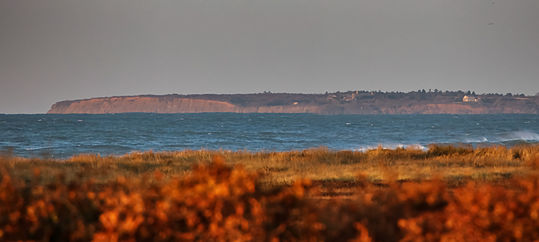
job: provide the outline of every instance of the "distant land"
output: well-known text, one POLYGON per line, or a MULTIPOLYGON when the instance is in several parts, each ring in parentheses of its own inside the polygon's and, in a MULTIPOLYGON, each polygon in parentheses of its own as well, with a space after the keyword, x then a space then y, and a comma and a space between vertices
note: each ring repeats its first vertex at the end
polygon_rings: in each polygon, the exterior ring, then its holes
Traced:
POLYGON ((352 91, 320 94, 274 93, 269 92, 250 94, 202 94, 182 95, 176 94, 103 97, 77 100, 60 101, 52 105, 48 113, 55 114, 66 114, 83 113, 94 114, 140 112, 161 113, 193 113, 216 112, 253 113, 303 113, 326 114, 485 114, 508 113, 539 114, 539 95, 531 96, 507 94, 483 94, 477 95, 473 92, 455 91, 430 91, 420 90, 411 92, 352 91))

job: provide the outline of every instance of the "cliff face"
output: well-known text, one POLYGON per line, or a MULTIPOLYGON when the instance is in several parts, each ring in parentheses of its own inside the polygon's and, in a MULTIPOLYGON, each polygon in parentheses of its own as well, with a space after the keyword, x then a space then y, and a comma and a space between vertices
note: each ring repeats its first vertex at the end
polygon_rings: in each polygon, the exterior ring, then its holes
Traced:
POLYGON ((93 114, 112 113, 139 112, 172 113, 191 112, 195 113, 200 112, 234 112, 236 107, 232 104, 220 101, 183 98, 179 98, 172 100, 164 100, 154 97, 112 97, 110 98, 98 98, 74 101, 67 101, 54 104, 48 113, 89 113, 93 114))
POLYGON ((486 96, 471 102, 462 102, 462 97, 444 96, 438 96, 417 98, 408 94, 396 98, 389 95, 360 94, 356 93, 350 93, 327 94, 247 94, 225 95, 183 95, 139 96, 109 97, 69 101, 62 101, 54 104, 48 112, 57 114, 76 113, 101 114, 106 113, 145 112, 160 113, 193 113, 216 112, 255 113, 305 113, 328 114, 412 114, 416 113, 429 114, 477 114, 500 113, 524 113, 539 114, 538 104, 539 97, 525 97, 511 98, 503 96, 490 97, 486 96))
POLYGON ((193 113, 216 112, 253 113, 321 113, 320 107, 309 105, 297 105, 257 106, 240 106, 228 102, 212 100, 189 98, 176 98, 144 97, 122 97, 100 98, 72 101, 65 101, 54 104, 48 112, 60 114, 73 113, 101 114, 108 113, 142 112, 163 113, 193 113))

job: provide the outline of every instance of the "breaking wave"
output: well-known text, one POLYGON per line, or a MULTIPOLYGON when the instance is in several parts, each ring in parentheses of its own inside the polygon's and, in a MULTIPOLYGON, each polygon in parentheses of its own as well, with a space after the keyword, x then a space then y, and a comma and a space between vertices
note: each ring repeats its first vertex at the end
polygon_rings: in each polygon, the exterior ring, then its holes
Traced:
POLYGON ((527 142, 539 141, 539 134, 536 133, 531 131, 515 131, 501 137, 500 137, 499 141, 503 142, 512 141, 529 141, 527 142))
POLYGON ((420 144, 380 144, 376 146, 372 145, 359 147, 360 148, 355 149, 356 151, 365 152, 369 150, 374 150, 379 148, 380 147, 384 149, 398 149, 396 148, 413 149, 421 150, 425 151, 429 148, 425 146, 420 144))

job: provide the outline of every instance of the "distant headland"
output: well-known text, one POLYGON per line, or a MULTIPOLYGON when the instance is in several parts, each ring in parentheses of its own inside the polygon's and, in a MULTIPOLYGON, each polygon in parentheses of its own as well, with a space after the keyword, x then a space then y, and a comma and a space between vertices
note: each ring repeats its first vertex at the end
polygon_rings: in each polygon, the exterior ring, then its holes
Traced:
POLYGON ((327 114, 480 114, 513 113, 539 114, 539 95, 531 96, 507 94, 476 94, 472 92, 457 91, 419 90, 410 92, 351 91, 319 94, 275 93, 268 92, 251 94, 202 94, 182 95, 176 94, 103 97, 77 100, 60 101, 52 105, 48 113, 64 114, 81 113, 95 114, 140 112, 161 113, 194 113, 217 112, 252 113, 304 113, 327 114))

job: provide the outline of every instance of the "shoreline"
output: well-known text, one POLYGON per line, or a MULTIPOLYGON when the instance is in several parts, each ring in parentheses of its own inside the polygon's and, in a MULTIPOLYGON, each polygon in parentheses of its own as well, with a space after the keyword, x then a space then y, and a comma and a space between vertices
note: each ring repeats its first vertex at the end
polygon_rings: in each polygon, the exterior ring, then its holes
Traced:
MULTIPOLYGON (((85 155, 93 155, 101 157, 114 157, 118 158, 132 154, 149 152, 156 153, 168 153, 195 152, 199 151, 204 152, 224 152, 231 153, 235 152, 258 153, 279 153, 300 152, 319 149, 324 149, 333 152, 358 152, 365 153, 374 150, 414 150, 428 152, 431 147, 451 147, 472 149, 496 147, 504 147, 510 149, 514 147, 527 146, 534 146, 539 145, 539 141, 517 140, 506 140, 508 141, 478 142, 435 143, 425 144, 410 144, 392 143, 360 146, 352 149, 336 149, 325 146, 319 146, 301 149, 278 150, 262 149, 257 150, 239 149, 234 150, 221 148, 215 149, 210 149, 201 147, 200 149, 157 150, 150 149, 146 150, 134 150, 123 153, 107 153, 103 154, 99 152, 81 152, 70 155, 55 155, 54 149, 50 148, 39 148, 34 150, 41 150, 37 155, 33 152, 27 152, 28 154, 24 155, 16 154, 13 147, 5 147, 0 150, 0 156, 28 159, 56 160, 60 161, 67 160, 74 156, 85 155)), ((24 149, 27 151, 31 151, 34 149, 24 149)))

